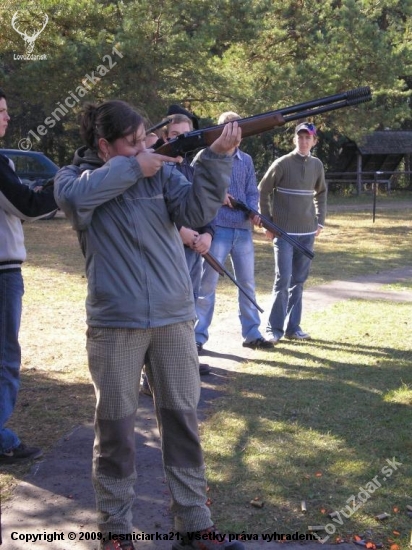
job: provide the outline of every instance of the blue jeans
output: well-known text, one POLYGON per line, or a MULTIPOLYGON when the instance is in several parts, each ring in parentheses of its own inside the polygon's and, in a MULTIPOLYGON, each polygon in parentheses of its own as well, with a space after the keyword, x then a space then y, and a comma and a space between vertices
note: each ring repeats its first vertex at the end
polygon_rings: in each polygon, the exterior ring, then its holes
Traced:
POLYGON ((24 292, 23 279, 20 271, 0 273, 0 453, 6 452, 18 446, 20 441, 16 434, 9 429, 4 427, 14 410, 20 383, 21 350, 18 340, 22 309, 22 299, 24 292))
MULTIPOLYGON (((268 336, 274 335, 280 337, 285 334, 291 334, 301 329, 300 325, 302 313, 302 303, 303 285, 309 275, 311 260, 284 239, 275 237, 274 242, 275 276, 273 291, 273 302, 266 329, 268 336)), ((300 236, 294 236, 298 241, 309 249, 313 250, 315 235, 304 235, 300 236)))
POLYGON ((189 272, 192 285, 195 304, 198 298, 200 290, 201 279, 202 273, 202 258, 200 254, 190 248, 185 246, 184 248, 186 260, 189 272))
MULTIPOLYGON (((230 256, 236 280, 252 298, 255 298, 254 267, 254 249, 251 231, 246 229, 235 229, 216 226, 210 250, 211 254, 224 264, 229 254, 230 256)), ((210 265, 203 261, 203 266, 200 293, 196 305, 197 320, 195 326, 196 342, 203 344, 208 340, 209 334, 208 330, 213 318, 215 299, 215 292, 218 281, 219 275, 210 265)), ((242 335, 245 342, 249 342, 262 337, 259 330, 260 320, 259 313, 255 306, 239 290, 238 295, 239 310, 238 314, 242 329, 242 335)))

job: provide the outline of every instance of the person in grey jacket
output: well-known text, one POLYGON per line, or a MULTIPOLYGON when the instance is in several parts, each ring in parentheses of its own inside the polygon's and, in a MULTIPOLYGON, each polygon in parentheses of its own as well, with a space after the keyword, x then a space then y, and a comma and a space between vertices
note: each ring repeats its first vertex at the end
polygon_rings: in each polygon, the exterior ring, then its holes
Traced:
MULTIPOLYGON (((0 154, 0 465, 18 463, 24 460, 36 459, 42 456, 41 448, 27 446, 12 429, 6 426, 14 410, 18 394, 20 382, 21 350, 19 340, 19 334, 22 310, 22 299, 24 292, 24 285, 21 267, 26 258, 22 221, 32 221, 57 209, 52 188, 36 192, 21 182, 15 172, 13 162, 5 156, 0 154)), ((5 93, 0 89, 0 138, 5 135, 10 117, 8 113, 5 93)))
MULTIPOLYGON (((231 177, 232 161, 225 153, 241 138, 237 124, 227 124, 218 140, 201 154, 192 184, 174 167, 175 159, 145 149, 145 130, 142 117, 124 102, 114 100, 86 106, 81 127, 86 146, 76 153, 73 165, 62 168, 55 177, 55 198, 76 231, 85 257, 88 288, 86 304, 87 316, 87 344, 89 367, 96 393, 95 438, 93 465, 93 480, 96 496, 99 530, 106 540, 100 541, 103 550, 132 549, 132 508, 136 478, 134 424, 138 401, 141 370, 144 364, 153 393, 162 446, 163 463, 171 497, 177 535, 174 548, 198 548, 201 538, 192 537, 191 543, 186 533, 199 532, 215 547, 216 534, 207 504, 205 470, 198 432, 197 407, 200 394, 199 368, 193 328, 195 316, 193 292, 181 240, 176 226, 201 226, 213 219, 223 200, 231 177), (115 541, 109 533, 122 535, 115 541)), ((233 549, 240 547, 223 539, 220 547, 233 549)))

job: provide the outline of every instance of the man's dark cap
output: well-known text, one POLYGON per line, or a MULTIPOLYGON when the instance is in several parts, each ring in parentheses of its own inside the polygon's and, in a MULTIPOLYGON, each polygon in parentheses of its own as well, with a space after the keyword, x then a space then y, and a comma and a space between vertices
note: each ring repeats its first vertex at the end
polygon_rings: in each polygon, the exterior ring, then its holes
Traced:
POLYGON ((186 116, 192 120, 194 130, 198 130, 199 128, 199 121, 197 117, 192 113, 180 106, 176 104, 174 104, 169 106, 166 116, 169 116, 177 114, 185 115, 186 116))

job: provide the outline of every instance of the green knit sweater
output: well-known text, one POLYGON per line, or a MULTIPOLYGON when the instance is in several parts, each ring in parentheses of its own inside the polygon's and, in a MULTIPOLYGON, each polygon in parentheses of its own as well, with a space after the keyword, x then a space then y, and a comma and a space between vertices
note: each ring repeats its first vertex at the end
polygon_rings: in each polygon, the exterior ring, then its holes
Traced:
POLYGON ((323 226, 325 221, 327 190, 325 180, 323 163, 317 158, 312 156, 304 157, 295 150, 273 162, 259 184, 260 198, 260 210, 262 214, 270 218, 279 226, 287 232, 294 235, 315 233, 319 225, 323 226))

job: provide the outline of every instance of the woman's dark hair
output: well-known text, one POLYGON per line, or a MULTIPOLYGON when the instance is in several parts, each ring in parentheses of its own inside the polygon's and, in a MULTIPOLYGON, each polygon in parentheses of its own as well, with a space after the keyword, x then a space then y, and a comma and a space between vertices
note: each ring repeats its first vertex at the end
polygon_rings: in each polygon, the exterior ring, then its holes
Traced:
POLYGON ((7 99, 5 94, 3 90, 1 88, 0 90, 0 99, 7 99))
POLYGON ((136 132, 140 125, 145 123, 143 117, 136 112, 131 106, 124 102, 119 100, 110 100, 98 105, 90 103, 85 105, 80 125, 80 131, 83 139, 88 147, 94 150, 98 151, 98 140, 102 138, 106 139, 109 143, 113 143, 117 139, 136 132))

